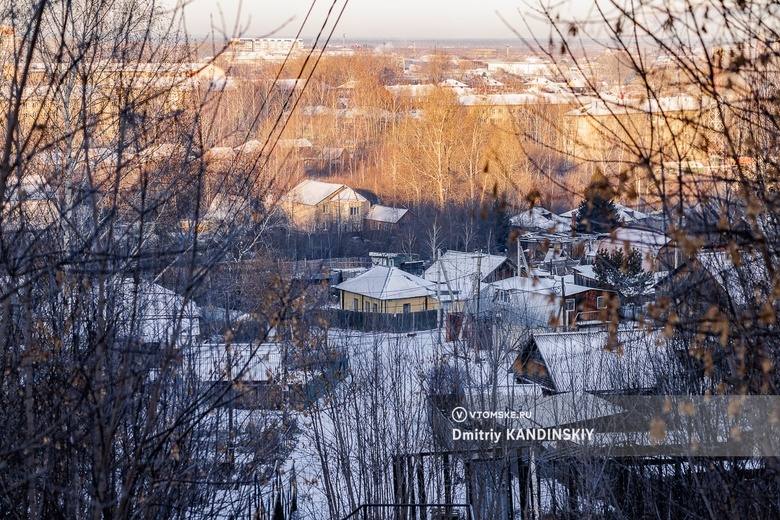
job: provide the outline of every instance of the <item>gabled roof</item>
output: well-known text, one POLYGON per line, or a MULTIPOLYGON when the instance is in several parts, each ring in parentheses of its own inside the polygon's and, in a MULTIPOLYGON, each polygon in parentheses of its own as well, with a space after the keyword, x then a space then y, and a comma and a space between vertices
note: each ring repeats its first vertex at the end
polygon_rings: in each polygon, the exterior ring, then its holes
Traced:
POLYGON ((335 286, 336 289, 362 295, 381 300, 390 300, 428 296, 436 296, 435 284, 424 279, 406 272, 394 267, 376 266, 365 273, 335 286))
POLYGON ((538 352, 537 362, 541 362, 543 366, 542 376, 552 384, 556 392, 620 392, 650 389, 656 385, 655 369, 660 359, 662 335, 637 329, 622 329, 617 332, 616 344, 610 347, 608 331, 541 333, 534 334, 531 342, 538 352))
POLYGON ((571 229, 571 218, 562 217, 550 211, 540 207, 534 207, 515 216, 510 219, 511 225, 525 229, 548 231, 554 230, 559 231, 566 231, 571 229))
POLYGON ((465 300, 472 297, 476 280, 477 268, 479 264, 479 279, 483 281, 508 259, 503 256, 492 255, 476 252, 462 252, 449 250, 441 258, 427 269, 424 274, 425 279, 434 282, 438 281, 443 284, 448 280, 449 286, 455 294, 452 296, 457 300, 465 300), (439 276, 439 262, 441 262, 442 271, 439 276))
POLYGON ((379 205, 373 205, 365 218, 368 220, 396 224, 408 211, 407 209, 401 208, 388 207, 379 205))
POLYGON ((331 199, 337 202, 367 202, 367 199, 350 188, 343 184, 329 183, 307 179, 292 189, 284 196, 284 200, 297 203, 314 206, 327 199, 331 199))

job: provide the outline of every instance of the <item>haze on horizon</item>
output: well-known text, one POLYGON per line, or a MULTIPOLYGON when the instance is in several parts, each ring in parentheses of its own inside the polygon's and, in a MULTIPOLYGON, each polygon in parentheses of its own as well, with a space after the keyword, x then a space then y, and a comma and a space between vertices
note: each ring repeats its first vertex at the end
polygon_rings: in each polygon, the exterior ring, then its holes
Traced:
MULTIPOLYGON (((529 6, 515 0, 484 0, 478 3, 468 0, 394 0, 390 2, 371 0, 350 0, 332 38, 340 40, 344 36, 349 39, 363 38, 392 39, 508 39, 517 37, 501 18, 523 35, 529 34, 523 18, 537 35, 546 36, 548 31, 544 22, 532 15, 529 6)), ((267 0, 244 2, 240 0, 192 0, 185 8, 186 26, 189 33, 197 38, 213 34, 218 37, 256 37, 267 36, 292 37, 297 33, 311 4, 311 0, 286 0, 282 2, 267 0)), ((321 0, 316 2, 312 15, 301 33, 301 38, 310 39, 316 35, 332 2, 321 0)), ((575 11, 578 16, 587 16, 589 2, 569 2, 578 8, 567 9, 568 15, 575 11)), ((334 21, 343 3, 339 0, 332 16, 334 21)))

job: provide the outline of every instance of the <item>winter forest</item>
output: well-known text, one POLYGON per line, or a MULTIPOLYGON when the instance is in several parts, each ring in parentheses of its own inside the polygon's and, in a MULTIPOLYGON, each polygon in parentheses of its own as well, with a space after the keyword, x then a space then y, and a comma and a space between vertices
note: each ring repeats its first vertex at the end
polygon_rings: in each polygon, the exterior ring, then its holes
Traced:
POLYGON ((269 34, 250 34, 241 23, 213 21, 208 36, 189 31, 187 3, 151 0, 16 0, 0 2, 0 519, 463 520, 780 518, 780 193, 780 13, 774 3, 757 1, 599 0, 581 17, 564 3, 524 2, 512 17, 496 16, 514 39, 411 40, 347 39, 339 23, 359 0, 313 0, 310 8, 269 34))

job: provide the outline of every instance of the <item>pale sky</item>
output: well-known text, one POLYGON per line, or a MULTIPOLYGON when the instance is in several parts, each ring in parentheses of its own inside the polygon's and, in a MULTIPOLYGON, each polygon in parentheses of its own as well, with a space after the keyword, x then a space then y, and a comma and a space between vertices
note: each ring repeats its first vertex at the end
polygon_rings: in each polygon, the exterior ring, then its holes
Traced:
MULTIPOLYGON (((497 15, 497 11, 524 35, 526 31, 520 11, 527 14, 530 9, 519 0, 350 0, 333 38, 339 40, 345 32, 347 38, 418 39, 505 38, 515 37, 497 15)), ((212 23, 220 28, 224 27, 229 36, 239 33, 248 37, 272 35, 282 37, 294 36, 299 28, 312 1, 310 0, 192 0, 185 10, 188 32, 199 37, 208 34, 212 23), (279 31, 273 32, 291 17, 295 18, 279 31)), ((308 40, 314 36, 322 23, 332 0, 317 0, 315 8, 302 36, 308 40)), ((539 35, 546 36, 547 32, 539 21, 530 21, 539 35)), ((572 0, 563 4, 582 6, 591 1, 572 0)), ((343 0, 339 0, 336 10, 341 8, 343 0)))

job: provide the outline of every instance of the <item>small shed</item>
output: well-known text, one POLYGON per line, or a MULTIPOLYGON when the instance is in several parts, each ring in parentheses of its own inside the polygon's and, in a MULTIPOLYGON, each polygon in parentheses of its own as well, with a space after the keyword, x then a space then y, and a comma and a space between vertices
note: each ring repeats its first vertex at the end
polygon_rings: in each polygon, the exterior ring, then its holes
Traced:
POLYGON ((372 230, 387 231, 396 229, 401 221, 408 212, 408 209, 391 207, 379 205, 373 205, 365 218, 365 230, 372 230))

